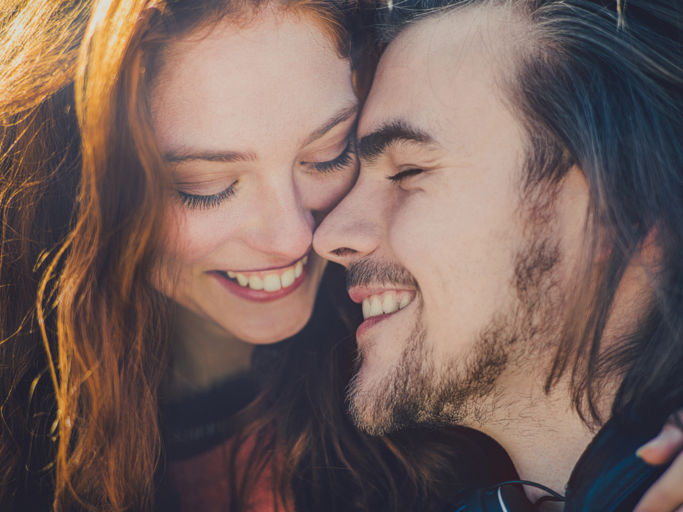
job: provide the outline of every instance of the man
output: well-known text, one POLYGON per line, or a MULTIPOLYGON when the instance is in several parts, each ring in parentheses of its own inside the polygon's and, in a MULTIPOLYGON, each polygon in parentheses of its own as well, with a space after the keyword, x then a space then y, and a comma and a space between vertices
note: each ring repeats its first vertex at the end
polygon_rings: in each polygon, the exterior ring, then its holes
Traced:
MULTIPOLYGON (((358 330, 358 372, 349 390, 350 411, 359 427, 377 435, 410 426, 467 425, 489 434, 508 451, 521 477, 563 492, 580 457, 584 454, 568 488, 567 510, 618 505, 629 511, 658 474, 648 473, 646 482, 624 476, 648 472, 633 453, 683 401, 683 93, 683 6, 677 1, 590 2, 577 0, 495 1, 422 0, 416 5, 391 6, 384 24, 390 42, 382 58, 358 128, 361 170, 356 186, 319 227, 314 244, 318 252, 349 267, 349 294, 363 306, 365 321, 358 330)), ((545 492, 525 486, 527 497, 536 502, 545 492)))

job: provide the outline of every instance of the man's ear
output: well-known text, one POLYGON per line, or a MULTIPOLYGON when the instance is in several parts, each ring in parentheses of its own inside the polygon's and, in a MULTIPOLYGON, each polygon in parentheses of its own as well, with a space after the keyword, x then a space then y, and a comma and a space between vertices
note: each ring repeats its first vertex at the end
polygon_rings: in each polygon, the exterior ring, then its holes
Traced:
POLYGON ((650 271, 654 272, 659 266, 661 262, 662 249, 659 243, 661 233, 660 222, 656 222, 650 229, 643 242, 640 252, 640 258, 642 262, 650 271))
MULTIPOLYGON (((660 262, 661 250, 658 242, 660 234, 660 230, 659 223, 655 223, 650 229, 642 244, 642 246, 638 252, 643 263, 647 265, 650 269, 654 270, 660 262)), ((600 228, 599 233, 598 248, 596 256, 596 263, 604 263, 610 258, 612 251, 614 241, 605 228, 600 228)))
POLYGON ((614 235, 614 230, 605 222, 601 221, 597 229, 597 247, 595 261, 598 264, 603 264, 609 261, 612 255, 615 242, 614 235))
POLYGON ((599 239, 597 243, 598 245, 595 262, 599 264, 602 264, 608 261, 612 252, 613 242, 613 238, 603 233, 604 229, 600 229, 599 239))

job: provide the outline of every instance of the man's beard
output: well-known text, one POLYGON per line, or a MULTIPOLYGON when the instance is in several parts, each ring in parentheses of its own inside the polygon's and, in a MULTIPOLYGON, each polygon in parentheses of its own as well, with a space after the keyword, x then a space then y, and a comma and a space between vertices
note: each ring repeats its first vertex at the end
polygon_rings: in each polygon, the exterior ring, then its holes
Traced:
MULTIPOLYGON (((354 376, 347 389, 349 411, 357 427, 372 435, 381 435, 409 427, 439 428, 450 425, 481 425, 487 422, 495 405, 496 383, 500 375, 511 366, 522 367, 525 360, 539 350, 552 350, 561 332, 560 316, 562 300, 556 276, 556 267, 559 260, 558 244, 549 236, 538 233, 515 258, 514 287, 518 298, 509 311, 496 314, 482 330, 467 354, 437 363, 434 351, 427 345, 428 333, 421 321, 423 302, 418 302, 417 321, 411 333, 403 343, 404 349, 397 363, 377 383, 368 383, 362 377, 361 369, 367 356, 368 346, 359 347, 354 376)), ((414 279, 404 268, 383 266, 367 261, 350 266, 347 281, 349 285, 366 285, 375 283, 412 284, 417 287, 414 279)))

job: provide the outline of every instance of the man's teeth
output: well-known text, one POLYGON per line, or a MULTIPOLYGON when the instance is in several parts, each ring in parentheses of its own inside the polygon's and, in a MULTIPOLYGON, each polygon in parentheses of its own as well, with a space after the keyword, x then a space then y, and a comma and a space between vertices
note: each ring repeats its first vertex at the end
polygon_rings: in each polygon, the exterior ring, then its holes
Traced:
POLYGON ((413 296, 409 293, 404 293, 389 292, 382 295, 373 295, 362 300, 363 317, 366 319, 384 314, 389 314, 404 308, 412 302, 413 296))
POLYGON ((273 292, 290 286, 302 275, 304 266, 308 263, 308 256, 304 257, 293 265, 284 269, 280 269, 275 273, 263 275, 263 273, 242 273, 230 271, 226 272, 229 277, 236 280, 243 287, 249 287, 254 290, 263 290, 267 292, 273 292))
POLYGON ((391 313, 397 311, 399 308, 399 304, 396 298, 393 294, 386 294, 382 303, 382 311, 385 313, 391 313))

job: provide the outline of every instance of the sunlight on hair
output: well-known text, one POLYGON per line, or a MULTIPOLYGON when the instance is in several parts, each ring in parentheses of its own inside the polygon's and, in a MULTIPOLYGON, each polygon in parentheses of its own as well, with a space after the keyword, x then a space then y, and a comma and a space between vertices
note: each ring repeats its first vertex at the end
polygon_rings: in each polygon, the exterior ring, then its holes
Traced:
POLYGON ((624 29, 626 26, 625 18, 623 10, 625 6, 622 6, 622 0, 617 0, 617 7, 616 5, 617 13, 617 27, 620 29, 624 29))

